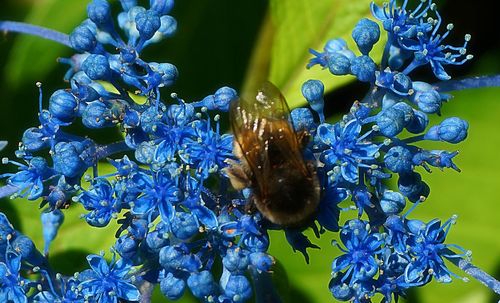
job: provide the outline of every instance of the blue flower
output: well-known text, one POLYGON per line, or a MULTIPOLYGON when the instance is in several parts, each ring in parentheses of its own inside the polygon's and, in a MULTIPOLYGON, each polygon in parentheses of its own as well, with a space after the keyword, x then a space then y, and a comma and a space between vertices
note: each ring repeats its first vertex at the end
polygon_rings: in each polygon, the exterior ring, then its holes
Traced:
POLYGON ((431 1, 427 0, 421 1, 417 8, 411 10, 407 10, 408 1, 404 1, 403 5, 400 7, 397 6, 397 0, 391 0, 387 3, 384 3, 383 7, 381 7, 372 2, 371 7, 373 16, 382 22, 384 29, 389 33, 394 36, 393 39, 410 39, 415 37, 418 32, 426 32, 431 29, 431 25, 426 22, 423 22, 423 19, 431 8, 431 1))
POLYGON ((182 141, 183 151, 180 157, 188 164, 193 165, 196 170, 197 175, 202 179, 206 179, 208 175, 216 172, 227 165, 225 162, 228 158, 233 158, 232 150, 233 142, 233 136, 228 134, 220 135, 219 119, 216 115, 216 131, 212 130, 209 122, 205 123, 198 120, 193 122, 192 126, 195 133, 193 137, 187 137, 182 141))
POLYGON ((26 295, 26 291, 29 287, 29 282, 20 275, 21 265, 21 255, 16 253, 8 248, 5 254, 5 258, 4 262, 0 262, 0 302, 28 303, 28 299, 26 295))
POLYGON ((11 162, 19 167, 19 172, 15 173, 7 173, 0 176, 1 177, 8 177, 7 183, 18 188, 17 193, 22 197, 26 197, 30 200, 35 200, 42 196, 44 189, 44 181, 51 175, 52 171, 48 166, 47 162, 44 158, 38 157, 33 157, 28 163, 28 165, 24 165, 20 163, 12 161, 11 162))
POLYGON ((364 167, 368 169, 376 157, 380 147, 364 139, 370 134, 368 133, 360 137, 361 129, 361 124, 356 120, 352 120, 346 123, 338 123, 334 125, 324 123, 318 126, 317 137, 321 142, 329 147, 321 153, 320 159, 326 166, 331 168, 339 164, 342 176, 346 181, 353 183, 357 182, 359 173, 359 168, 364 167))
POLYGON ((407 282, 418 282, 424 284, 430 281, 430 279, 433 275, 439 282, 447 283, 451 282, 451 276, 456 276, 446 266, 442 257, 453 258, 459 258, 465 255, 465 251, 454 245, 443 244, 452 224, 456 221, 456 217, 453 217, 441 225, 441 220, 435 219, 426 224, 422 222, 415 220, 408 221, 407 225, 412 235, 407 242, 412 256, 412 260, 405 269, 405 278, 407 282), (454 254, 450 253, 449 247, 459 248, 462 252, 462 255, 454 254))
POLYGON ((78 286, 80 282, 74 277, 68 278, 63 277, 61 274, 57 274, 54 280, 46 271, 42 270, 38 270, 35 272, 40 272, 50 285, 47 290, 43 290, 36 294, 33 298, 33 303, 54 303, 52 302, 61 303, 84 303, 85 300, 81 292, 81 290, 78 286), (60 286, 54 289, 54 285, 60 286))
POLYGON ((416 36, 417 40, 403 40, 400 44, 403 49, 414 52, 414 59, 406 69, 404 73, 407 73, 418 66, 430 63, 432 69, 436 77, 441 80, 448 80, 452 78, 444 70, 444 65, 462 65, 467 61, 473 59, 472 55, 466 55, 466 47, 471 38, 470 34, 465 36, 465 37, 463 46, 459 47, 448 45, 444 45, 443 42, 453 28, 453 24, 448 24, 446 27, 446 32, 443 34, 439 34, 438 31, 442 21, 441 17, 435 8, 435 3, 430 8, 435 11, 437 17, 437 21, 431 23, 434 28, 432 32, 425 32, 419 31, 416 36))
POLYGON ((82 287, 82 293, 93 302, 102 303, 117 303, 119 299, 130 301, 138 301, 140 297, 140 293, 136 286, 131 283, 132 282, 131 273, 133 267, 122 259, 117 261, 113 259, 109 265, 102 256, 96 255, 90 255, 86 257, 91 269, 86 272, 86 280, 80 283, 79 287, 82 287))
POLYGON ((153 211, 159 211, 161 217, 164 222, 169 222, 173 217, 175 213, 174 204, 179 201, 181 193, 177 185, 177 178, 168 172, 157 172, 151 177, 142 173, 134 175, 134 181, 140 182, 142 188, 136 188, 135 190, 142 193, 133 204, 133 212, 137 214, 147 214, 153 211))
POLYGON ((90 213, 86 214, 85 218, 88 223, 93 226, 102 227, 107 225, 113 217, 119 213, 122 207, 121 197, 116 196, 120 194, 115 192, 115 189, 111 183, 105 179, 99 177, 92 185, 91 189, 83 191, 78 197, 78 201, 83 205, 86 210, 90 211, 90 213))
POLYGON ((376 256, 381 250, 381 247, 384 243, 381 234, 369 231, 369 224, 360 220, 352 220, 347 222, 345 226, 341 229, 340 235, 342 242, 346 247, 345 249, 338 247, 345 253, 334 260, 332 264, 333 275, 346 270, 342 282, 349 280, 351 285, 359 281, 365 281, 373 277, 377 274, 379 266, 376 256))

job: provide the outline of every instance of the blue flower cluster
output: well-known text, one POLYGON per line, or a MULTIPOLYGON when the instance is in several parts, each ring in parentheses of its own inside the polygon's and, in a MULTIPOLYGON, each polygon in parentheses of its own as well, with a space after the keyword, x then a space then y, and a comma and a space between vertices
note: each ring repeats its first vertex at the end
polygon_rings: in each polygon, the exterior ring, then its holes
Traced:
MULTIPOLYGON (((377 292, 388 302, 403 296, 408 288, 425 285, 434 277, 438 282, 450 282, 453 274, 443 260, 468 263, 469 252, 444 242, 455 217, 442 224, 438 219, 427 222, 408 218, 410 211, 429 196, 430 189, 416 170, 419 166, 430 172, 430 167, 459 169, 453 162, 456 151, 428 150, 416 145, 422 141, 442 141, 455 144, 467 138, 468 122, 456 117, 447 118, 437 125, 429 126, 428 114, 440 113, 443 103, 451 99, 438 85, 410 79, 410 73, 418 67, 429 64, 438 80, 450 79, 443 66, 461 64, 472 58, 465 53, 469 35, 461 47, 442 44, 453 27, 440 34, 442 19, 431 1, 423 0, 414 10, 408 10, 406 0, 401 7, 393 0, 382 7, 372 4, 373 15, 381 22, 388 38, 380 65, 369 54, 382 33, 378 23, 364 18, 355 26, 352 36, 359 50, 358 56, 341 38, 329 41, 321 52, 313 50, 308 68, 319 65, 335 75, 353 75, 360 81, 370 83, 370 88, 365 98, 354 103, 349 113, 336 123, 327 123, 324 114, 324 85, 318 80, 308 80, 301 90, 310 107, 293 109, 291 115, 296 131, 306 131, 312 137, 304 152, 314 158, 321 189, 321 200, 312 222, 300 228, 282 228, 271 223, 259 213, 245 208, 251 190, 234 191, 224 168, 238 159, 233 153, 233 135, 221 133, 219 113, 227 112, 238 92, 226 86, 199 101, 187 102, 172 92, 166 99, 161 93, 178 79, 178 69, 171 63, 145 62, 139 55, 146 47, 176 33, 177 22, 170 14, 174 0, 150 0, 149 8, 139 6, 136 0, 120 0, 121 10, 116 23, 107 0, 93 0, 87 7, 88 18, 67 36, 60 34, 48 37, 73 48, 78 53, 65 61, 72 66, 66 75, 71 87, 53 92, 46 110, 40 83, 39 126, 26 129, 16 154, 19 161, 4 159, 3 163, 18 166, 17 172, 3 174, 7 184, 0 189, 0 196, 24 197, 30 200, 41 200, 45 247, 43 253, 38 251, 30 239, 13 228, 4 215, 0 214, 0 301, 27 302, 115 302, 119 300, 148 302, 155 283, 167 299, 177 300, 188 290, 202 302, 247 302, 253 295, 252 287, 266 287, 274 260, 267 252, 270 243, 268 229, 283 229, 292 248, 303 253, 308 261, 307 248, 316 247, 302 232, 310 226, 318 235, 327 231, 340 232, 341 244, 335 243, 342 252, 332 263, 333 274, 329 287, 334 297, 342 301, 369 302, 377 292), (83 216, 90 226, 105 227, 114 219, 119 225, 109 264, 101 254, 86 257, 90 268, 70 277, 55 274, 49 267, 47 259, 49 248, 63 222, 63 209, 77 202, 87 211, 83 216), (123 133, 123 141, 100 144, 89 138, 69 133, 69 126, 77 122, 89 129, 117 128, 123 133), (114 168, 111 174, 99 175, 99 168, 106 161, 114 168), (340 214, 353 212, 355 218, 341 225, 340 214), (39 272, 38 280, 24 278, 23 272, 39 272), (389 186, 392 176, 397 177, 397 189, 389 186), (414 204, 405 212, 407 201, 414 204), (351 199, 351 207, 341 206, 351 199)), ((279 302, 279 297, 271 297, 271 302, 279 302)))

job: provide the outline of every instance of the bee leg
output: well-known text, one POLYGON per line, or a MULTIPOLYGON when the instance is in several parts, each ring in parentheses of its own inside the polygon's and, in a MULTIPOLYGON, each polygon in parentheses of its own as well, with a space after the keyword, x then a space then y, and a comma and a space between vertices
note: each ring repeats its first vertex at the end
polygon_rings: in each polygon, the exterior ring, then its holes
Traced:
POLYGON ((309 132, 305 130, 301 130, 303 131, 298 131, 296 134, 297 140, 302 150, 305 149, 310 141, 311 137, 309 132))
POLYGON ((229 164, 229 166, 223 169, 223 172, 229 177, 232 187, 236 190, 241 190, 245 188, 250 187, 250 181, 242 165, 228 158, 225 162, 229 164))
POLYGON ((246 213, 251 214, 257 212, 257 209, 255 201, 253 197, 250 197, 245 205, 244 209, 246 213))

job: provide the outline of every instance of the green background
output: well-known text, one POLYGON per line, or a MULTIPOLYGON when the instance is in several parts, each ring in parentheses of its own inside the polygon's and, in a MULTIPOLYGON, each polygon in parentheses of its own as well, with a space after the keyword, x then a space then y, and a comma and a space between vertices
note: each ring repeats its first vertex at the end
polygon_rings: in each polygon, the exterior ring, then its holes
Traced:
MULTIPOLYGON (((188 101, 199 100, 225 84, 243 91, 250 91, 263 80, 269 79, 282 89, 290 105, 303 104, 299 89, 302 82, 311 78, 324 80, 329 92, 326 97, 326 111, 333 122, 357 99, 362 97, 366 87, 352 82, 349 77, 335 77, 317 67, 307 71, 304 67, 310 57, 308 47, 319 49, 328 38, 343 37, 350 42, 350 31, 358 19, 369 14, 367 0, 246 0, 186 0, 177 2, 172 15, 178 19, 179 27, 176 36, 148 49, 143 56, 154 61, 175 63, 180 72, 180 79, 172 90, 188 101)), ((500 162, 498 157, 500 145, 500 87, 459 92, 443 109, 443 117, 458 116, 470 121, 469 139, 457 146, 427 144, 431 148, 459 149, 460 153, 456 161, 462 172, 434 170, 432 174, 422 173, 431 188, 430 198, 413 212, 411 216, 427 221, 437 217, 445 220, 456 213, 460 218, 448 236, 448 243, 455 243, 473 251, 473 263, 500 278, 500 162)), ((71 51, 64 47, 33 37, 8 34, 0 36, 0 139, 11 142, 0 156, 11 156, 23 131, 37 123, 38 93, 34 82, 43 81, 45 108, 52 90, 68 87, 61 79, 68 66, 56 63, 56 57, 70 57, 71 51)), ((488 9, 491 1, 438 1, 444 19, 455 22, 454 36, 448 41, 461 45, 464 33, 471 33, 473 37, 469 49, 476 59, 462 67, 448 69, 454 77, 500 73, 500 36, 496 23, 498 18, 494 9, 488 9)), ((320 239, 312 239, 322 249, 310 251, 311 263, 306 265, 301 254, 293 252, 281 232, 273 232, 270 251, 287 271, 277 275, 285 302, 334 302, 327 287, 330 276, 331 262, 340 252, 329 244, 336 235, 327 233, 320 239)), ((74 206, 66 212, 66 221, 51 249, 51 262, 58 271, 70 273, 84 268, 84 255, 108 249, 113 243, 114 227, 99 229, 89 227, 79 217, 83 210, 74 206)), ((0 6, 0 20, 24 21, 69 33, 85 16, 86 0, 2 0, 0 6)), ((468 283, 457 280, 450 284, 432 283, 422 289, 411 292, 407 302, 490 303, 499 299, 473 279, 468 283)), ((21 200, 0 201, 0 211, 6 212, 16 228, 33 237, 38 247, 43 248, 38 203, 21 200)), ((119 135, 116 130, 91 133, 100 142, 110 142, 119 135)), ((419 78, 431 80, 428 68, 416 71, 419 78)), ((166 302, 159 295, 154 302, 166 302)), ((435 124, 444 118, 432 117, 435 124)), ((191 298, 185 298, 182 302, 193 302, 191 298)), ((380 46, 373 53, 380 54, 380 46)), ((344 214, 343 221, 352 214, 344 214)))

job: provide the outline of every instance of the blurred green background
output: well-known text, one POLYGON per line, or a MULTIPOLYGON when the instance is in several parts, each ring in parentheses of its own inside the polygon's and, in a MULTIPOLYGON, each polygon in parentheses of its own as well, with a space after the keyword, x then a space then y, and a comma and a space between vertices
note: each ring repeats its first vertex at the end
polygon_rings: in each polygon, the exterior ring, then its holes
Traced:
MULTIPOLYGON (((282 89, 289 102, 294 105, 303 103, 299 89, 302 82, 310 78, 323 79, 330 92, 326 96, 326 111, 333 121, 347 110, 354 100, 362 97, 367 87, 350 81, 348 77, 335 77, 317 68, 310 70, 304 68, 309 56, 307 51, 309 47, 320 49, 327 38, 342 37, 349 40, 350 31, 359 18, 368 14, 369 0, 216 0, 186 0, 177 2, 172 14, 179 22, 178 35, 146 50, 144 57, 157 62, 171 62, 178 67, 181 77, 172 90, 188 101, 199 100, 225 84, 244 91, 251 90, 263 80, 269 79, 282 89)), ((470 121, 469 139, 457 146, 427 144, 433 148, 459 149, 461 153, 455 160, 462 172, 436 170, 431 174, 423 173, 432 190, 429 199, 413 212, 411 216, 425 220, 440 218, 445 220, 454 214, 459 215, 458 223, 449 234, 448 243, 455 243, 473 251, 473 263, 500 278, 500 164, 498 156, 500 148, 500 87, 455 93, 454 99, 443 107, 443 116, 458 116, 470 121)), ((0 36, 0 139, 11 142, 0 156, 11 156, 24 130, 37 124, 38 94, 35 81, 43 82, 45 107, 51 94, 55 89, 68 87, 62 78, 68 66, 56 63, 56 58, 70 56, 72 50, 34 37, 8 34, 0 36)), ((500 37, 497 12, 487 0, 465 1, 442 0, 437 3, 445 21, 454 21, 456 27, 449 43, 462 44, 465 32, 473 35, 469 49, 476 59, 462 67, 448 69, 454 77, 500 73, 500 37)), ((311 261, 308 266, 300 254, 293 252, 281 232, 273 232, 270 251, 287 271, 278 275, 281 292, 287 302, 334 302, 327 288, 331 262, 340 252, 329 244, 335 235, 327 234, 320 239, 312 239, 322 249, 310 251, 311 261)), ((75 206, 66 213, 66 221, 51 249, 51 261, 57 270, 64 273, 71 273, 84 267, 86 254, 108 249, 113 243, 114 228, 98 229, 89 227, 79 217, 83 210, 75 206)), ((86 0, 2 0, 0 4, 0 20, 24 21, 69 33, 85 16, 86 0)), ((433 283, 420 290, 410 292, 407 302, 491 303, 499 300, 489 290, 473 280, 467 283, 457 280, 448 285, 433 283)), ((38 202, 4 200, 0 202, 0 211, 7 213, 14 226, 33 238, 38 247, 43 248, 38 202)), ((91 134, 99 142, 110 142, 119 135, 116 130, 91 134)), ((420 69, 414 78, 432 81, 428 69, 420 69)), ((167 302, 159 295, 154 302, 167 302)), ((441 121, 441 117, 434 117, 433 122, 441 121)), ((194 302, 190 297, 182 302, 194 302)), ((380 54, 380 47, 373 51, 380 54)))

